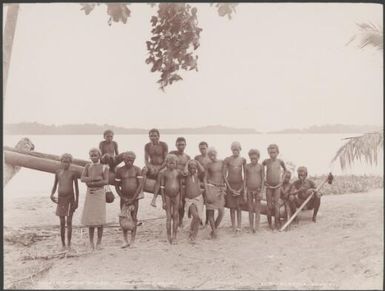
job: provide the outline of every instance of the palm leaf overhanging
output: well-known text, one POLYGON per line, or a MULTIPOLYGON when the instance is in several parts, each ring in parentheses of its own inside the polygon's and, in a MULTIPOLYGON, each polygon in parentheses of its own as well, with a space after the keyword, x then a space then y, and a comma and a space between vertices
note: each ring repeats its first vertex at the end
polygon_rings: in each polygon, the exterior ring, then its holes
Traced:
MULTIPOLYGON (((348 142, 343 145, 337 152, 332 162, 335 162, 338 158, 342 169, 345 169, 347 165, 351 166, 355 161, 364 159, 366 163, 373 164, 377 164, 378 160, 378 154, 383 148, 383 130, 377 132, 369 133, 360 136, 347 138, 348 142)), ((356 25, 358 25, 360 29, 359 33, 353 36, 347 44, 351 43, 353 41, 358 37, 360 40, 359 48, 363 48, 369 45, 383 51, 383 29, 376 26, 371 23, 361 23, 356 25)))
POLYGON ((331 162, 335 162, 338 158, 342 169, 346 169, 346 166, 350 166, 357 160, 361 161, 364 159, 367 164, 373 165, 373 163, 377 165, 378 159, 378 154, 383 148, 383 132, 375 132, 371 133, 367 133, 363 135, 354 137, 345 138, 349 141, 341 147, 337 152, 335 156, 331 162))
POLYGON ((351 38, 347 44, 347 45, 357 39, 359 40, 359 48, 363 48, 367 46, 372 46, 380 50, 383 49, 383 31, 382 27, 378 27, 371 23, 360 23, 358 24, 357 24, 359 28, 359 32, 351 38))

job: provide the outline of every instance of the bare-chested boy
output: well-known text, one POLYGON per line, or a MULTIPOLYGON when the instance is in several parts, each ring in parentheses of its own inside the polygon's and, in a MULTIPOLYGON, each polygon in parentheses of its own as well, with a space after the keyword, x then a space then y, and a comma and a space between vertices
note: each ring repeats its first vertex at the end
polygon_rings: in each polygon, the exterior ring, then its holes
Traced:
POLYGON ((102 156, 105 154, 108 154, 113 157, 119 155, 118 149, 118 145, 116 141, 113 141, 113 138, 114 134, 112 130, 106 130, 103 135, 105 140, 100 142, 99 146, 102 156))
MULTIPOLYGON (((184 172, 188 161, 192 158, 184 152, 186 147, 186 139, 183 137, 178 137, 176 141, 176 146, 177 150, 172 151, 168 154, 172 154, 176 156, 177 160, 177 169, 184 172)), ((179 210, 179 226, 183 226, 184 209, 185 203, 184 199, 182 199, 181 202, 181 207, 179 210)), ((184 191, 184 185, 182 185, 181 191, 184 191)))
POLYGON ((292 183, 292 187, 291 187, 289 199, 291 203, 295 205, 296 207, 300 207, 302 204, 308 197, 311 193, 315 192, 313 196, 306 205, 306 209, 313 209, 313 216, 312 218, 313 222, 316 222, 316 218, 321 202, 321 197, 320 193, 316 192, 316 185, 313 181, 307 178, 308 174, 307 168, 302 166, 297 169, 298 176, 298 180, 292 183))
POLYGON ((54 184, 52 189, 50 199, 55 203, 57 203, 56 215, 60 217, 60 231, 61 235, 62 247, 64 249, 66 248, 65 239, 65 226, 66 224, 65 217, 67 217, 67 234, 68 248, 71 249, 72 225, 72 217, 74 212, 78 207, 79 195, 78 180, 74 172, 69 169, 70 165, 72 161, 72 155, 68 154, 63 154, 61 157, 61 168, 56 172, 55 177, 54 184), (58 199, 54 196, 58 185, 58 199))
POLYGON ((285 211, 287 215, 286 219, 287 218, 288 220, 295 211, 295 204, 293 208, 293 203, 290 203, 289 198, 290 193, 292 185, 290 182, 291 178, 291 173, 290 171, 286 171, 283 176, 283 181, 281 187, 281 191, 280 198, 285 207, 285 211))
POLYGON ((217 230, 222 220, 224 214, 225 198, 224 198, 226 187, 223 174, 224 170, 224 164, 223 160, 217 160, 217 151, 211 146, 208 150, 208 155, 211 161, 207 166, 206 170, 205 181, 205 187, 206 199, 205 204, 208 211, 209 223, 212 230, 211 235, 212 239, 217 237, 217 230), (214 211, 218 209, 218 215, 216 219, 214 219, 214 211))
POLYGON ((280 192, 280 188, 282 184, 281 178, 282 174, 281 168, 286 172, 286 167, 283 161, 277 158, 279 153, 279 149, 276 144, 272 144, 268 146, 268 153, 270 157, 269 159, 265 159, 262 164, 266 169, 266 173, 265 175, 266 179, 265 183, 266 189, 267 211, 267 216, 269 225, 271 229, 273 229, 272 222, 272 211, 274 214, 275 229, 279 229, 280 225, 279 206, 280 192))
POLYGON ((125 165, 117 169, 115 179, 116 179, 115 188, 117 192, 120 197, 120 209, 122 209, 124 204, 128 206, 132 205, 134 209, 131 213, 133 221, 135 226, 131 232, 131 239, 129 244, 127 237, 127 232, 129 231, 123 229, 123 234, 124 242, 121 248, 125 248, 133 245, 135 239, 137 227, 137 215, 139 203, 138 197, 143 187, 143 181, 142 170, 138 167, 134 165, 134 163, 136 156, 134 152, 129 151, 122 154, 125 165))
POLYGON ((179 224, 179 209, 181 206, 181 184, 182 172, 177 169, 177 156, 170 154, 166 158, 166 169, 159 173, 160 177, 160 186, 163 204, 163 208, 165 209, 167 218, 166 222, 167 238, 170 244, 176 244, 176 239, 177 231, 179 224))
POLYGON ((233 142, 231 145, 232 156, 225 158, 224 163, 224 177, 227 188, 226 200, 226 204, 230 209, 231 222, 233 231, 241 232, 241 220, 242 212, 240 206, 242 199, 247 202, 246 192, 244 191, 245 187, 245 182, 243 178, 245 175, 245 171, 246 159, 240 156, 241 146, 239 142, 233 142), (237 228, 235 222, 235 211, 237 214, 237 228))
POLYGON ((192 221, 190 227, 190 232, 189 239, 193 242, 195 241, 198 231, 199 225, 201 221, 203 212, 204 200, 200 186, 200 181, 198 173, 198 167, 202 167, 198 162, 194 160, 190 160, 188 163, 188 173, 186 177, 184 177, 185 185, 185 197, 181 197, 185 199, 185 212, 187 212, 189 219, 192 215, 192 221))
POLYGON ((262 195, 264 188, 264 170, 262 165, 258 163, 260 156, 260 152, 256 149, 251 149, 248 154, 251 162, 245 166, 245 178, 247 197, 249 212, 249 223, 251 231, 254 233, 259 230, 260 218, 261 203, 262 195), (255 216, 255 224, 254 221, 254 214, 255 216))
MULTIPOLYGON (((200 163, 203 166, 204 170, 211 161, 208 156, 207 151, 208 147, 208 143, 204 141, 203 141, 199 143, 199 150, 201 154, 196 156, 195 157, 194 159, 200 163)), ((199 175, 200 177, 201 182, 204 183, 204 174, 205 174, 204 172, 199 175)), ((206 218, 205 225, 208 225, 208 212, 206 209, 206 218)))
POLYGON ((149 131, 150 142, 146 144, 144 149, 145 151, 145 166, 144 170, 147 178, 153 179, 157 180, 154 189, 154 195, 150 206, 156 207, 156 201, 158 194, 160 185, 159 176, 160 171, 165 168, 166 164, 166 157, 168 153, 168 147, 166 143, 159 140, 160 136, 159 130, 154 128, 149 131))

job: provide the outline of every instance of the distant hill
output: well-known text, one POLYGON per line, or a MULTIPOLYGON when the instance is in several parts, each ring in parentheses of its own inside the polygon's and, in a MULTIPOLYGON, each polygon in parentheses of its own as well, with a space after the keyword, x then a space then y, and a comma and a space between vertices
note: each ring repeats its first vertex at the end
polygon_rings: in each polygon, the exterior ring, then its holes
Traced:
POLYGON ((269 133, 275 133, 273 134, 282 133, 298 133, 304 134, 311 133, 326 133, 324 134, 331 133, 364 133, 376 131, 381 131, 384 129, 380 126, 364 125, 351 125, 336 124, 332 125, 313 126, 303 129, 285 129, 280 131, 276 131, 268 132, 269 133))
MULTIPOLYGON (((72 124, 55 126, 57 125, 46 125, 35 122, 31 123, 4 124, 4 134, 15 135, 31 134, 32 135, 74 135, 78 134, 85 135, 89 135, 102 134, 104 130, 109 129, 113 130, 115 134, 147 134, 149 129, 131 128, 120 127, 106 124, 105 125, 89 124, 72 124)), ((211 126, 192 128, 159 129, 162 134, 254 134, 258 133, 255 129, 247 128, 234 128, 217 125, 211 126)))

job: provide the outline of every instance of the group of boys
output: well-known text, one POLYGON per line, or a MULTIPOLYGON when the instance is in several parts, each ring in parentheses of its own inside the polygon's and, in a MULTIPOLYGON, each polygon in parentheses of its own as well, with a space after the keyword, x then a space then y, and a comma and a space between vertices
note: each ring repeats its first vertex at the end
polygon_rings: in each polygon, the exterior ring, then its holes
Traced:
MULTIPOLYGON (((313 220, 315 222, 320 203, 320 196, 313 181, 307 179, 307 169, 303 167, 298 167, 298 180, 290 184, 291 174, 287 169, 284 162, 278 158, 279 150, 277 145, 273 144, 268 147, 269 158, 259 164, 260 152, 256 149, 252 149, 248 152, 250 163, 240 156, 241 146, 239 142, 232 142, 231 147, 232 155, 223 160, 217 159, 217 151, 204 141, 199 144, 199 150, 201 154, 192 159, 185 153, 186 141, 185 137, 178 137, 176 141, 176 150, 169 152, 167 144, 161 141, 159 130, 152 128, 149 132, 150 142, 145 145, 145 165, 143 170, 134 165, 136 155, 132 152, 126 152, 119 154, 117 144, 113 139, 113 133, 110 129, 104 132, 105 140, 101 142, 99 147, 103 157, 102 161, 110 164, 110 169, 114 174, 115 178, 114 182, 116 191, 121 198, 120 207, 132 205, 135 209, 132 214, 133 220, 137 222, 138 197, 142 193, 146 178, 155 180, 154 193, 151 205, 156 207, 157 194, 161 194, 163 208, 166 212, 167 218, 166 222, 167 238, 170 244, 176 243, 176 236, 179 227, 183 226, 183 220, 185 213, 192 218, 189 235, 190 242, 194 242, 197 236, 199 225, 203 223, 203 209, 206 208, 206 218, 205 225, 210 225, 212 238, 217 237, 217 230, 224 215, 224 206, 230 208, 231 224, 234 232, 241 232, 241 208, 247 207, 249 214, 249 222, 251 231, 255 233, 259 228, 262 195, 266 193, 267 207, 266 211, 269 227, 274 229, 280 229, 280 207, 284 205, 289 218, 312 192, 317 192, 307 204, 307 209, 314 209, 313 220), (115 168, 123 160, 124 166, 115 168), (215 209, 218 213, 216 219, 215 209), (274 227, 272 221, 274 215, 274 227)), ((136 227, 131 233, 131 243, 127 242, 127 231, 123 233, 124 241, 123 247, 129 246, 135 239, 136 227)), ((78 199, 78 188, 77 190, 76 207, 78 199)), ((52 196, 56 189, 53 189, 52 196)))

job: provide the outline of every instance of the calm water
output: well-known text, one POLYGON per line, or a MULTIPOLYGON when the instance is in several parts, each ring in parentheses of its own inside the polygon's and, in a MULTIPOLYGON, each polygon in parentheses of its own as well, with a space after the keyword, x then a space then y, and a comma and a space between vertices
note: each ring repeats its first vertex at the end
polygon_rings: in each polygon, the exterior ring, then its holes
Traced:
MULTIPOLYGON (((338 163, 331 166, 330 162, 338 148, 345 142, 341 138, 355 136, 351 134, 308 134, 304 135, 294 134, 257 134, 253 135, 186 135, 187 142, 186 153, 192 156, 198 155, 198 143, 203 140, 208 142, 210 146, 216 147, 219 159, 231 155, 230 147, 231 141, 239 141, 243 148, 241 155, 247 158, 247 153, 250 148, 258 148, 261 153, 261 160, 267 157, 267 146, 271 143, 277 143, 280 148, 280 158, 297 166, 303 165, 307 166, 311 175, 327 174, 330 170, 335 174, 352 174, 383 175, 382 155, 378 166, 370 166, 358 163, 351 169, 341 171, 338 163)), ((88 152, 91 147, 97 147, 102 138, 102 135, 30 135, 29 137, 35 145, 35 151, 60 155, 66 152, 71 153, 75 158, 88 159, 88 152)), ((23 168, 7 185, 4 190, 5 194, 14 196, 33 195, 49 195, 54 179, 52 174, 27 169, 23 168)), ((142 167, 144 163, 144 146, 148 141, 148 135, 116 135, 115 140, 119 143, 119 151, 133 150, 137 155, 136 165, 142 167)), ((170 151, 175 148, 176 135, 162 135, 161 139, 169 145, 170 151)), ((13 146, 24 136, 4 136, 4 145, 13 146)), ((83 184, 80 191, 85 191, 83 184)))

